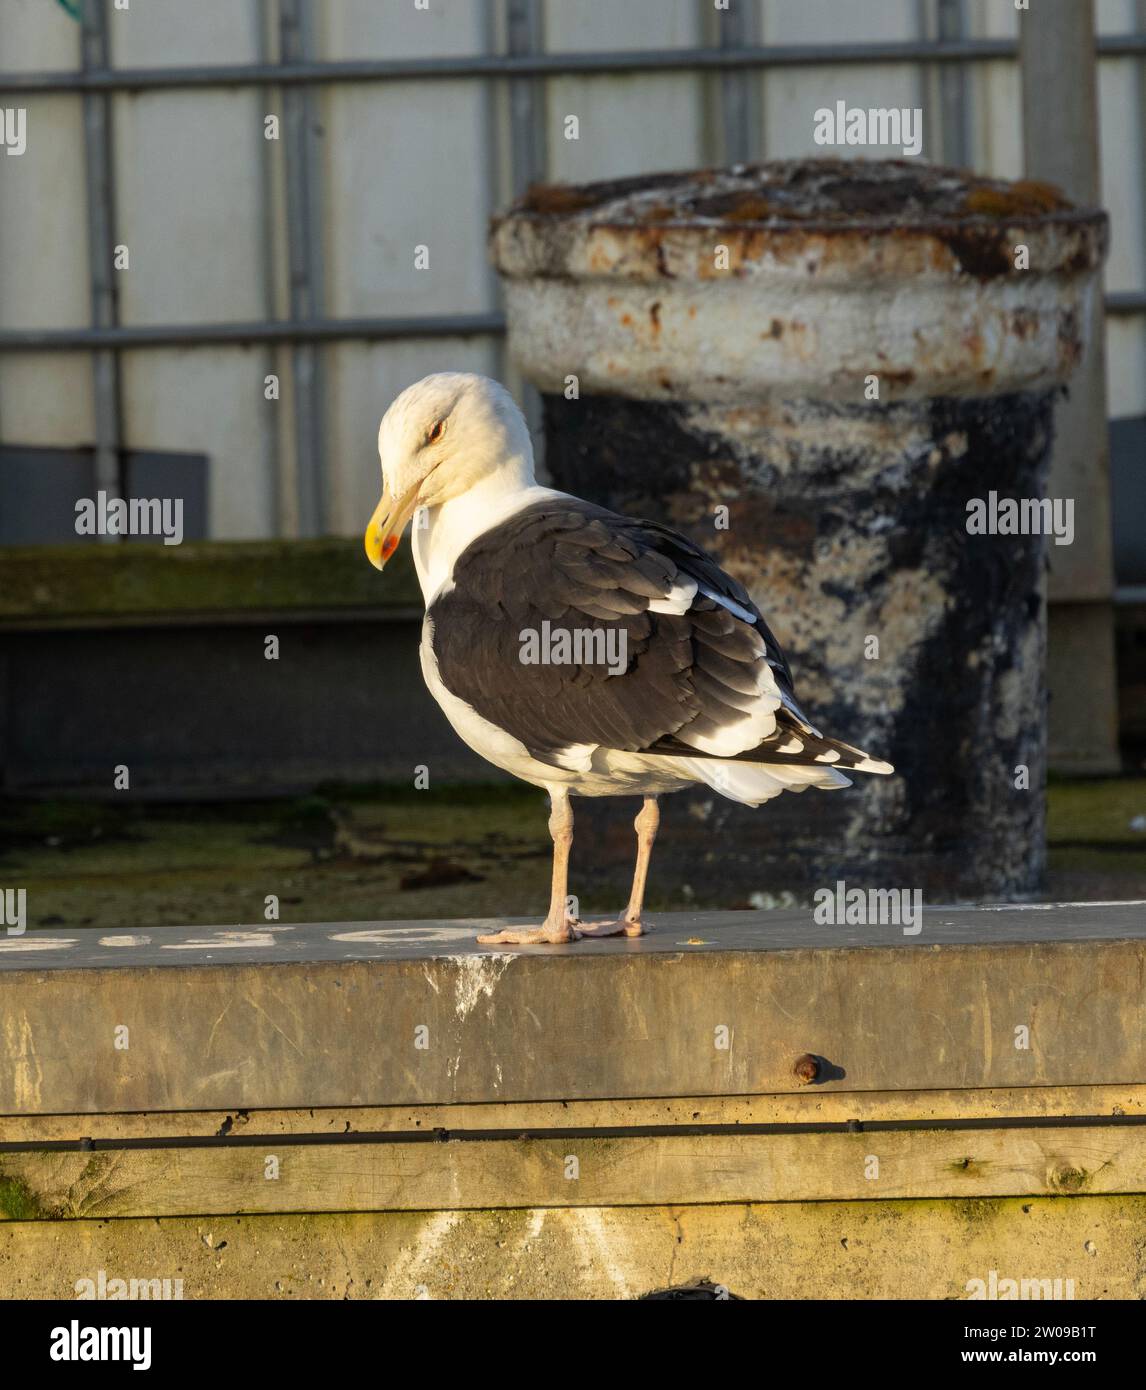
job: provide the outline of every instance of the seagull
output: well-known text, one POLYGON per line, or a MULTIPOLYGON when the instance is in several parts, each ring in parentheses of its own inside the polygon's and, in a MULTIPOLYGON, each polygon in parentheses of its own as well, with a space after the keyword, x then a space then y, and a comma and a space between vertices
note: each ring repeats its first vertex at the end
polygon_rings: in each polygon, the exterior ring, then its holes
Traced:
POLYGON ((818 731, 798 705, 788 661, 746 589, 690 539, 658 523, 628 517, 536 483, 529 427, 504 386, 477 374, 439 372, 403 390, 387 409, 378 432, 383 492, 365 532, 366 555, 378 570, 391 558, 411 520, 414 565, 426 605, 419 652, 425 684, 462 740, 491 764, 549 793, 553 861, 550 906, 541 925, 478 936, 481 944, 564 944, 583 938, 643 934, 642 909, 652 847, 659 827, 658 796, 703 783, 736 802, 755 807, 784 792, 848 787, 845 771, 890 775, 891 765, 818 731), (618 920, 588 925, 573 916, 567 894, 574 796, 640 795, 636 863, 629 905, 618 920))

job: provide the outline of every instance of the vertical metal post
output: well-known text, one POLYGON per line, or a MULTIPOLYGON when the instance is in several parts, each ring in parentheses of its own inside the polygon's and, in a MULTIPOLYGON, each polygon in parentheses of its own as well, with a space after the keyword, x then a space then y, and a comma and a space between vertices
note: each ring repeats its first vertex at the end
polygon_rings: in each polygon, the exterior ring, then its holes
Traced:
MULTIPOLYGON (((968 166, 970 146, 968 122, 968 68, 964 63, 945 63, 938 65, 939 102, 942 138, 942 159, 944 163, 962 168, 968 166)), ((956 41, 967 37, 966 14, 966 0, 938 0, 937 29, 940 40, 956 41)))
MULTIPOLYGON (((757 73, 745 70, 723 72, 720 76, 720 125, 722 140, 721 161, 724 165, 750 162, 759 146, 760 105, 758 84, 761 79, 757 73)), ((725 49, 751 47, 759 41, 755 0, 731 0, 729 10, 719 12, 719 46, 725 49)))
MULTIPOLYGON (((1138 103, 1138 154, 1137 175, 1139 187, 1146 189, 1146 57, 1137 61, 1138 103)), ((1136 0, 1134 15, 1135 31, 1146 35, 1146 0, 1136 0)), ((1146 219, 1138 227, 1141 244, 1140 271, 1146 282, 1146 219)), ((1146 324, 1139 318, 1140 331, 1146 330, 1146 324)))
MULTIPOLYGON (((118 321, 118 305, 114 263, 114 178, 111 139, 111 95, 88 91, 83 94, 84 149, 87 214, 87 245, 92 327, 115 327, 118 321)), ((96 349, 92 355, 96 445, 95 470, 97 488, 120 497, 125 483, 122 467, 121 391, 118 355, 114 349, 96 349)), ((106 0, 84 0, 81 33, 82 66, 85 72, 106 70, 109 66, 106 0)), ((120 538, 108 535, 100 539, 114 543, 120 538)))
MULTIPOLYGON (((273 167, 277 142, 260 137, 258 168, 258 193, 261 248, 260 264, 263 311, 268 322, 278 317, 274 261, 276 229, 273 202, 273 167)), ((269 474, 276 536, 284 534, 285 517, 283 439, 279 412, 282 408, 280 383, 280 400, 266 400, 264 391, 260 411, 264 436, 264 464, 269 474)), ((261 63, 272 62, 271 37, 273 31, 272 0, 252 0, 257 60, 261 63)), ((279 348, 268 343, 263 354, 264 374, 277 374, 279 348)))
MULTIPOLYGON (((548 162, 546 132, 544 118, 544 91, 540 78, 520 77, 509 80, 512 189, 514 198, 520 197, 532 183, 542 178, 548 162)), ((543 51, 543 19, 539 0, 507 0, 507 46, 510 56, 523 56, 543 51)))
MULTIPOLYGON (((282 88, 291 317, 308 320, 320 315, 321 279, 310 153, 313 95, 309 86, 291 84, 282 88)), ((326 520, 321 413, 321 349, 313 343, 296 343, 291 351, 297 479, 298 528, 301 536, 322 535, 326 520)), ((306 8, 302 0, 280 0, 280 62, 288 64, 305 60, 307 56, 306 8)))
MULTIPOLYGON (((1050 765, 1078 772, 1114 771, 1119 768, 1113 620, 1113 583, 1105 367, 1105 319, 1100 280, 1091 299, 1084 355, 1071 381, 1069 398, 1058 405, 1050 484, 1051 494, 1075 500, 1075 543, 1052 547, 1048 592, 1048 682, 1050 689, 1050 765)), ((1019 12, 1025 170, 1028 177, 1057 184, 1078 204, 1095 204, 1100 195, 1094 0, 1041 0, 1031 10, 1019 12)))
MULTIPOLYGON (((503 160, 498 100, 498 83, 488 78, 481 82, 483 120, 485 129, 484 150, 484 193, 483 224, 486 225, 502 203, 500 184, 503 160)), ((498 15, 495 0, 481 0, 481 36, 483 53, 488 56, 495 56, 499 50, 498 15)), ((488 255, 485 259, 485 308, 495 310, 500 304, 500 279, 488 255)), ((498 371, 503 366, 498 349, 498 371)))
MULTIPOLYGON (((925 112, 924 157, 955 167, 969 167, 971 146, 968 95, 970 76, 965 63, 945 63, 932 66, 922 65, 919 69, 920 98, 925 112)), ((916 31, 919 41, 957 41, 967 38, 966 0, 916 0, 916 31)))
MULTIPOLYGON (((546 97, 544 79, 525 77, 509 79, 510 173, 513 197, 521 197, 531 184, 545 179, 548 167, 548 146, 545 109, 546 97)), ((506 33, 508 54, 518 56, 542 52, 544 48, 543 14, 540 0, 506 0, 506 33)), ((534 443, 538 472, 544 474, 544 451, 541 400, 536 388, 524 381, 508 361, 507 353, 502 372, 517 389, 534 443)))

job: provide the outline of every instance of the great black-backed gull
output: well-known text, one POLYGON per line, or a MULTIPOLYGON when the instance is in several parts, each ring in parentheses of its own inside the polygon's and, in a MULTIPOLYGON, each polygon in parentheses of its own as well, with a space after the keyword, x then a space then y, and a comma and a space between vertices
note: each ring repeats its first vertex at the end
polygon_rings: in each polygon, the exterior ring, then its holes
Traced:
POLYGON ((489 762, 548 792, 554 854, 550 910, 541 926, 478 937, 486 943, 564 943, 583 937, 642 934, 641 912, 650 855, 660 819, 656 796, 703 782, 728 798, 754 807, 784 791, 850 786, 841 770, 888 774, 893 767, 818 731, 797 704, 788 662, 747 591, 692 541, 655 522, 632 519, 536 483, 527 423, 507 390, 478 374, 444 373, 425 377, 398 396, 381 421, 378 439, 384 491, 365 533, 366 555, 381 570, 412 518, 414 559, 426 607, 420 651, 425 682, 459 736, 489 762), (630 902, 620 920, 589 926, 567 911, 567 881, 573 819, 570 796, 639 795, 645 799, 635 822, 638 849, 630 902))

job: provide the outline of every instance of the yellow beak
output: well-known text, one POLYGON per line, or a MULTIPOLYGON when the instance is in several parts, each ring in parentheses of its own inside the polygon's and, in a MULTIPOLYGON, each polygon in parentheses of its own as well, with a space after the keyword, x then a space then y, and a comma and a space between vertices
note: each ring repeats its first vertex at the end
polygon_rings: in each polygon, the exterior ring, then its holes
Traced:
POLYGON ((381 570, 397 548, 402 532, 416 510, 420 483, 416 484, 395 501, 390 493, 388 485, 384 484, 382 495, 367 527, 364 539, 366 555, 377 570, 381 570))

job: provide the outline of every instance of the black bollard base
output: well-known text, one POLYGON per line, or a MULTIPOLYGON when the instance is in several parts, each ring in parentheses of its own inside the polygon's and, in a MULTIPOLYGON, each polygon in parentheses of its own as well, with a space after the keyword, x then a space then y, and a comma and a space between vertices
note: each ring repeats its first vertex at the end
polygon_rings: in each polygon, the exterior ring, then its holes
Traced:
MULTIPOLYGON (((1001 498, 1041 498, 1046 485, 1053 389, 972 399, 936 399, 856 406, 803 401, 713 406, 601 396, 545 396, 546 457, 554 485, 619 511, 671 524, 702 545, 747 586, 788 654, 802 702, 821 728, 896 764, 893 778, 856 777, 852 789, 785 795, 755 811, 724 800, 706 787, 668 801, 656 853, 658 886, 721 905, 773 899, 787 890, 801 898, 838 880, 919 887, 930 902, 1032 893, 1044 871, 1046 534, 971 534, 968 519, 979 510, 1002 525, 1001 498)), ((632 857, 632 800, 612 797, 589 805, 578 819, 578 847, 610 878, 632 857)))

